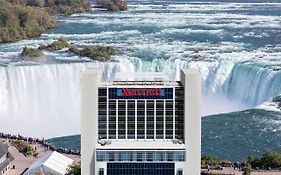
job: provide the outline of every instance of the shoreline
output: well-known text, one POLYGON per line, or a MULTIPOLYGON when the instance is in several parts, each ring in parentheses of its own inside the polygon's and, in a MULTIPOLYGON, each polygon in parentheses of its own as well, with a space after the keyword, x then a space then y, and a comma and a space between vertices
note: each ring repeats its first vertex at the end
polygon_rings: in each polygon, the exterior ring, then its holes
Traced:
MULTIPOLYGON (((13 138, 9 138, 5 137, 6 138, 0 138, 0 141, 2 141, 8 145, 8 149, 10 154, 14 157, 14 160, 10 163, 12 167, 7 173, 7 175, 18 175, 22 174, 28 170, 33 164, 44 157, 49 155, 53 153, 54 151, 48 148, 39 142, 32 143, 28 143, 28 145, 34 149, 36 154, 35 156, 34 154, 31 156, 27 156, 22 152, 20 152, 18 148, 10 143, 14 141, 20 141, 18 140, 13 140, 13 138)), ((81 160, 81 156, 67 153, 59 153, 61 154, 73 160, 75 160, 74 161, 73 165, 80 164, 81 160)), ((20 139, 22 141, 26 141, 21 139, 20 139)))
POLYGON ((13 140, 24 141, 29 144, 37 144, 45 148, 46 150, 55 151, 60 152, 58 153, 73 155, 81 156, 81 152, 78 150, 74 150, 61 147, 57 147, 47 142, 44 138, 42 139, 31 137, 22 136, 18 134, 18 135, 7 134, 5 133, 0 133, 0 139, 3 139, 8 141, 13 140))
MULTIPOLYGON (((75 160, 75 163, 80 163, 81 161, 81 152, 79 151, 69 150, 65 148, 59 147, 57 147, 47 142, 44 138, 42 139, 32 137, 28 137, 20 135, 16 135, 3 133, 0 133, 0 140, 1 140, 9 144, 9 149, 12 153, 14 157, 16 157, 12 164, 16 165, 16 168, 17 169, 11 169, 12 173, 11 175, 15 175, 20 171, 25 171, 23 170, 23 165, 24 166, 29 166, 41 157, 51 152, 56 151, 75 160), (36 152, 37 150, 41 153, 39 153, 40 157, 34 156, 26 156, 18 150, 15 146, 11 145, 11 141, 23 141, 27 143, 34 148, 36 147, 36 152), (21 167, 22 169, 19 170, 17 167, 21 167), (13 174, 13 173, 14 171, 18 172, 13 174), (21 158, 18 158, 20 154, 21 158)), ((218 169, 217 166, 210 166, 213 167, 208 170, 207 168, 206 170, 206 166, 201 166, 201 174, 210 175, 243 175, 243 170, 238 168, 234 168, 231 163, 231 165, 229 166, 223 166, 218 169)), ((251 174, 254 175, 279 175, 281 172, 281 168, 279 169, 267 170, 263 169, 257 170, 253 170, 251 174)))

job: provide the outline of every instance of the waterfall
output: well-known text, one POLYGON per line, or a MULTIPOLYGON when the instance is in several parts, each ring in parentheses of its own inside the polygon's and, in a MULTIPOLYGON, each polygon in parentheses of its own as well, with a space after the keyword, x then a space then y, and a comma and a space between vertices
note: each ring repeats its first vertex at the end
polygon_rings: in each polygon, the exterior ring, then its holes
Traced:
POLYGON ((198 69, 202 74, 204 115, 228 111, 240 110, 249 107, 254 107, 281 93, 281 72, 276 71, 250 64, 243 64, 227 62, 222 63, 200 62, 189 62, 178 60, 160 60, 146 61, 122 59, 122 61, 117 62, 93 63, 50 64, 33 66, 16 66, 0 67, 0 109, 1 131, 16 134, 18 133, 29 136, 44 137, 50 137, 77 134, 80 130, 79 82, 82 72, 88 67, 99 67, 102 72, 102 80, 115 80, 115 72, 145 72, 150 71, 165 72, 171 80, 179 80, 179 75, 180 69, 189 67, 198 69))
POLYGON ((274 71, 270 68, 266 68, 251 64, 246 64, 227 62, 222 63, 211 64, 201 63, 191 63, 189 67, 197 68, 202 74, 204 94, 207 95, 219 95, 227 97, 228 100, 238 101, 238 102, 246 104, 250 107, 253 107, 258 105, 273 98, 281 93, 281 71, 274 71))

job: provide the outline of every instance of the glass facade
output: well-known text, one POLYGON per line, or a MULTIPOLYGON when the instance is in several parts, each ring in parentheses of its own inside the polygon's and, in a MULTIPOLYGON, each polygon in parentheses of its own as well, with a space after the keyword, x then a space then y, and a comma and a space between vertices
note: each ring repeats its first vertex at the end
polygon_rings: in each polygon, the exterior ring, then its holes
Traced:
POLYGON ((122 91, 122 88, 104 87, 99 87, 98 112, 98 134, 100 139, 109 139, 116 140, 114 139, 128 140, 132 139, 137 140, 166 140, 179 139, 183 140, 184 134, 184 109, 183 111, 184 103, 184 89, 178 82, 178 85, 169 87, 155 86, 155 88, 132 88, 127 88, 133 92, 135 91, 140 93, 141 99, 139 96, 135 96, 123 98, 118 98, 118 91, 122 91), (150 96, 143 96, 141 93, 146 93, 147 90, 151 91, 155 90, 155 92, 161 92, 161 88, 164 94, 161 98, 155 97, 154 99, 150 96))
POLYGON ((99 168, 99 172, 98 175, 104 175, 104 168, 99 168))
POLYGON ((107 174, 110 175, 174 175, 175 168, 175 164, 173 163, 107 163, 107 174))
POLYGON ((127 132, 127 139, 135 139, 135 134, 136 120, 136 116, 135 118, 136 112, 136 102, 133 100, 128 100, 127 105, 127 129, 128 127, 127 132))
POLYGON ((104 139, 108 138, 107 137, 107 99, 107 89, 105 88, 100 88, 98 92, 99 97, 98 100, 98 108, 99 106, 98 115, 98 132, 99 138, 104 139))
POLYGON ((117 117, 116 119, 117 112, 116 107, 116 101, 114 100, 109 100, 108 111, 109 111, 108 122, 108 139, 116 139, 117 132, 116 131, 116 127, 117 125, 116 126, 117 119, 116 121, 117 117))
POLYGON ((175 137, 176 139, 180 139, 184 140, 184 91, 183 87, 176 87, 175 90, 175 109, 174 107, 175 115, 175 137))
POLYGON ((117 116, 116 116, 118 119, 118 139, 125 139, 126 137, 126 101, 124 100, 120 100, 119 99, 118 104, 117 116))
POLYGON ((186 157, 185 152, 185 150, 97 150, 96 153, 96 161, 99 162, 184 162, 186 157))
POLYGON ((147 116, 146 123, 146 138, 149 139, 154 139, 155 133, 155 128, 154 130, 155 124, 154 120, 155 116, 155 114, 154 110, 155 112, 154 102, 156 101, 152 100, 148 100, 146 103, 146 118, 147 116))
POLYGON ((183 175, 183 169, 179 169, 178 168, 177 173, 176 175, 183 175))

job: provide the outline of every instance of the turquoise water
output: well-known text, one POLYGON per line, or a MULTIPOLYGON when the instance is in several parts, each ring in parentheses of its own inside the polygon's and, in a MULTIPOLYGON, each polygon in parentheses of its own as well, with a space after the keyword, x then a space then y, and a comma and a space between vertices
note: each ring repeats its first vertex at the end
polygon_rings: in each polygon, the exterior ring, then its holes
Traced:
MULTIPOLYGON (((202 118, 202 155, 210 155, 233 161, 239 161, 246 160, 248 155, 260 156, 268 150, 281 152, 281 114, 277 112, 271 112, 259 109, 253 109, 240 112, 216 115, 206 117, 202 118)), ((58 147, 62 147, 76 150, 80 150, 80 135, 64 137, 50 139, 48 142, 58 147)))
MULTIPOLYGON (((281 125, 280 112, 268 111, 260 109, 253 109, 281 93, 281 3, 277 0, 268 2, 263 0, 242 0, 190 1, 164 1, 129 1, 129 11, 112 13, 93 8, 90 13, 75 14, 67 17, 59 15, 60 26, 43 34, 41 37, 12 43, 0 44, 0 119, 5 125, 0 127, 3 132, 39 137, 51 138, 62 135, 71 135, 80 133, 79 81, 82 72, 88 67, 97 67, 102 69, 102 80, 119 80, 115 73, 122 72, 126 74, 136 72, 162 72, 166 75, 168 80, 179 80, 179 73, 182 68, 194 68, 202 72, 203 102, 203 117, 202 154, 214 155, 233 160, 245 159, 248 154, 259 155, 270 149, 280 151, 280 129, 281 125), (24 46, 37 47, 41 44, 49 44, 61 36, 65 36, 71 43, 83 46, 99 44, 110 45, 116 48, 117 52, 109 62, 99 62, 71 54, 64 50, 53 52, 44 52, 49 59, 36 62, 22 61, 19 55, 24 46), (41 130, 42 123, 51 127, 47 130, 41 130), (239 111, 249 109, 243 112, 226 113, 232 111, 239 111), (219 115, 212 114, 223 113, 219 115)), ((55 145, 75 149, 79 149, 80 142, 79 135, 51 140, 55 145)), ((271 109, 269 105, 265 103, 264 107, 271 109)))

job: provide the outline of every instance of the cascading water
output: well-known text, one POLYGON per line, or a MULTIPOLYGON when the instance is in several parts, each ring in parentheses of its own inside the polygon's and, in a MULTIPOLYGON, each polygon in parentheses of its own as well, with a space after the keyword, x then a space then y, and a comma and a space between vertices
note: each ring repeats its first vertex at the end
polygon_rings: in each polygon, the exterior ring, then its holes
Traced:
POLYGON ((20 133, 25 135, 41 137, 51 137, 55 136, 75 134, 79 133, 79 118, 80 114, 79 99, 79 81, 82 71, 89 67, 101 68, 103 80, 114 80, 116 72, 141 72, 148 71, 146 64, 149 64, 149 71, 161 71, 167 74, 171 80, 179 80, 178 76, 181 68, 190 67, 198 69, 202 73, 203 85, 203 91, 204 115, 244 109, 248 107, 253 107, 277 95, 281 92, 281 73, 272 71, 268 69, 248 64, 218 63, 194 62, 183 64, 178 60, 172 61, 165 61, 165 64, 152 62, 123 60, 123 62, 91 63, 54 64, 35 66, 20 66, 0 67, 0 74, 1 81, 0 86, 0 105, 1 131, 11 133, 20 133))
MULTIPOLYGON (((103 80, 121 79, 115 76, 117 72, 121 72, 125 75, 135 72, 164 72, 170 80, 179 80, 181 69, 190 67, 199 70, 202 75, 203 97, 203 116, 218 113, 222 114, 209 116, 202 119, 202 154, 216 156, 233 161, 245 160, 247 155, 259 156, 267 150, 273 150, 280 151, 281 122, 279 105, 275 102, 263 103, 280 94, 281 94, 281 45, 280 41, 281 7, 279 0, 216 0, 200 2, 196 0, 157 0, 141 1, 129 0, 129 10, 125 12, 107 12, 95 8, 89 13, 76 14, 69 16, 57 17, 60 23, 59 27, 44 33, 41 37, 12 43, 0 44, 0 65, 5 67, 0 67, 0 132, 4 132, 29 136, 44 137, 54 137, 79 133, 79 81, 82 71, 88 67, 100 67, 102 74, 103 80), (110 62, 92 62, 87 58, 68 53, 65 49, 53 52, 43 51, 52 62, 31 62, 23 61, 19 54, 24 46, 33 47, 49 44, 58 39, 62 35, 66 36, 70 43, 81 47, 99 44, 113 46, 117 51, 110 62), (238 111, 249 108, 250 110, 232 113, 224 113, 231 111, 238 111)), ((64 147, 73 146, 77 148, 80 144, 79 136, 55 139, 64 147)))

